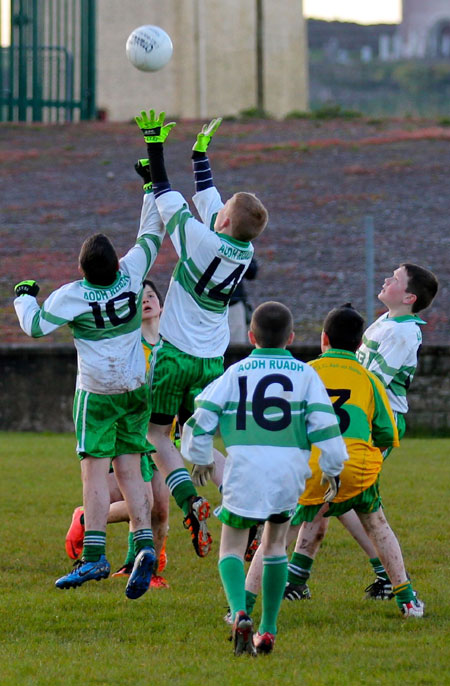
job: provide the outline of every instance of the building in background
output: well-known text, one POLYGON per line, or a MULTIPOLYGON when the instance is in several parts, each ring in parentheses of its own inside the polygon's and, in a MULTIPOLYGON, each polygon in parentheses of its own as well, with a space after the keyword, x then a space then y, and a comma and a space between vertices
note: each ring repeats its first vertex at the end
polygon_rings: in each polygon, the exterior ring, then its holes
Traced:
POLYGON ((389 41, 380 44, 380 58, 390 60, 416 58, 450 59, 450 0, 403 0, 402 7, 402 21, 395 36, 389 41))
POLYGON ((126 3, 121 0, 97 0, 97 103, 110 120, 127 120, 142 108, 151 106, 165 111, 172 116, 187 118, 202 118, 220 115, 235 115, 244 110, 259 109, 280 117, 291 111, 308 109, 307 40, 301 0, 279 0, 275 3, 268 0, 167 0, 136 0, 126 3), (160 25, 171 36, 174 47, 172 61, 158 73, 140 73, 125 58, 125 44, 128 36, 135 27, 146 24, 160 25))
POLYGON ((0 121, 24 121, 67 122, 94 118, 99 113, 113 121, 129 120, 142 108, 152 106, 174 116, 188 118, 235 115, 245 110, 263 111, 280 118, 292 110, 307 110, 308 96, 307 38, 301 0, 226 0, 134 0, 127 2, 119 0, 0 0, 0 121), (171 62, 158 73, 140 72, 127 60, 125 50, 126 40, 133 29, 146 23, 163 27, 173 39, 174 51, 171 62))

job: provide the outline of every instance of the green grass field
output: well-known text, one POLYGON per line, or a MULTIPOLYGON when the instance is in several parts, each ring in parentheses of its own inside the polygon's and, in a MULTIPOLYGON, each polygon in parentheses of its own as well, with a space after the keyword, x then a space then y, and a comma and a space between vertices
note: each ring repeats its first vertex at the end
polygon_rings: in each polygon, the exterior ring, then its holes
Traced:
MULTIPOLYGON (((283 604, 279 619, 279 634, 273 655, 256 659, 234 658, 223 618, 226 603, 217 572, 219 522, 211 518, 214 547, 209 557, 201 561, 194 553, 188 534, 181 525, 182 515, 173 503, 168 544, 169 563, 165 574, 172 588, 152 591, 133 602, 124 596, 125 580, 115 579, 89 583, 76 590, 55 590, 54 580, 71 569, 64 550, 64 538, 74 506, 80 504, 81 485, 73 435, 0 434, 1 476, 0 514, 2 525, 0 576, 0 686, 78 685, 139 686, 159 683, 174 686, 267 684, 313 686, 450 684, 449 665, 448 523, 450 512, 448 493, 450 439, 406 439, 387 461, 382 477, 381 488, 388 519, 399 537, 409 573, 427 608, 424 620, 403 620, 394 602, 365 601, 363 589, 373 580, 368 560, 336 520, 332 522, 311 579, 312 600, 283 604)), ((126 552, 127 525, 119 523, 108 528, 108 555, 112 568, 118 568, 126 552)), ((205 490, 214 505, 220 501, 217 491, 211 486, 205 490)), ((255 619, 260 619, 260 600, 255 607, 255 619)))

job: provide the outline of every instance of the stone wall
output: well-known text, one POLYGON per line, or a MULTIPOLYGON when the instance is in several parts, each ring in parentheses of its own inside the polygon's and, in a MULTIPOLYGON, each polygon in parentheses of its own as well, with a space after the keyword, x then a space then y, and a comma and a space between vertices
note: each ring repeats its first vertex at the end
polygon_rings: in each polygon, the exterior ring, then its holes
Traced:
MULTIPOLYGON (((163 109, 170 117, 193 118, 233 115, 257 105, 256 30, 256 0, 228 0, 224 3, 217 0, 135 0, 125 3, 121 0, 97 0, 97 104, 113 121, 129 121, 142 109, 153 107, 158 111, 163 109), (133 29, 144 24, 158 25, 171 35, 174 51, 170 63, 159 72, 147 73, 136 70, 125 57, 126 40, 133 29)), ((263 0, 264 29, 263 33, 264 53, 263 65, 264 85, 264 109, 278 118, 291 111, 307 109, 307 40, 301 0, 280 0, 276 3, 263 0)))
MULTIPOLYGON (((0 345, 0 431, 73 432, 72 403, 76 374, 76 353, 71 345, 49 345, 36 343, 29 345, 0 345)), ((407 416, 408 433, 427 431, 435 435, 450 435, 450 346, 423 346, 417 374, 409 393, 410 411, 407 416)), ((294 356, 305 361, 313 359, 320 352, 316 346, 301 346, 292 349, 294 356)), ((231 347, 226 357, 227 365, 245 356, 250 348, 236 345, 231 347)))

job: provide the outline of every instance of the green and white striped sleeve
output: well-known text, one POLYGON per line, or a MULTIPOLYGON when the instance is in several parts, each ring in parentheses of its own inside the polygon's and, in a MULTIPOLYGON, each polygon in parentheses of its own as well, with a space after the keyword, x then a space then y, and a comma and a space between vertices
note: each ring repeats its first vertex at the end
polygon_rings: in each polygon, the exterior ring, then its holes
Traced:
POLYGON ((195 401, 196 409, 194 413, 185 424, 183 428, 181 443, 181 452, 184 458, 194 464, 205 465, 214 462, 213 451, 213 441, 227 397, 228 382, 227 375, 223 375, 210 384, 197 396, 195 401))
POLYGON ((132 267, 144 277, 152 266, 155 261, 163 240, 165 232, 165 228, 157 208, 153 193, 148 193, 144 195, 140 221, 140 226, 135 245, 120 261, 120 264, 126 264, 129 271, 132 267))
POLYGON ((206 225, 196 219, 192 214, 187 203, 181 194, 176 191, 170 191, 159 196, 156 201, 157 206, 172 242, 177 253, 182 260, 186 260, 211 233, 206 225))
POLYGON ((53 292, 45 301, 40 308, 35 297, 24 295, 19 297, 14 300, 14 305, 22 330, 28 335, 34 338, 38 338, 49 334, 70 321, 67 317, 62 313, 67 286, 62 286, 61 288, 53 292))

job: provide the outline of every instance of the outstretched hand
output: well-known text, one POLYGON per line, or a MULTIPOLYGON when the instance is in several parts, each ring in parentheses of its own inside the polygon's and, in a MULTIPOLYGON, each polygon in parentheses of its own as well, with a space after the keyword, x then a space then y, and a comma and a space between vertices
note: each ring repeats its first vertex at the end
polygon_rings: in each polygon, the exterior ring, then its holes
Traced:
POLYGON ((193 147, 193 151, 206 153, 210 142, 212 138, 216 132, 222 122, 222 118, 215 118, 208 123, 203 126, 201 131, 198 133, 196 141, 193 147))
POLYGON ((164 143, 172 128, 176 125, 175 122, 164 124, 165 112, 160 112, 157 118, 155 110, 151 109, 148 113, 144 110, 134 119, 144 135, 144 139, 148 144, 155 143, 164 143))

